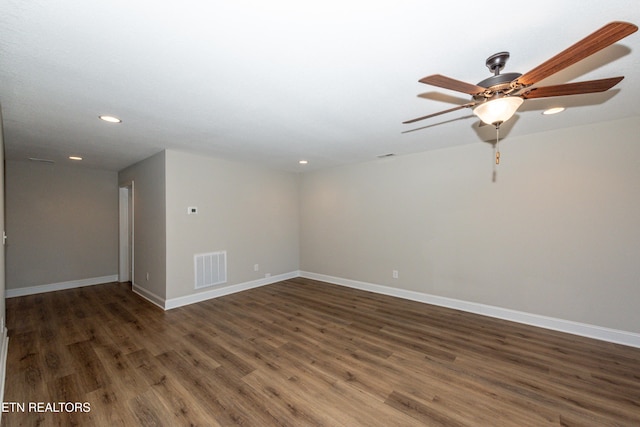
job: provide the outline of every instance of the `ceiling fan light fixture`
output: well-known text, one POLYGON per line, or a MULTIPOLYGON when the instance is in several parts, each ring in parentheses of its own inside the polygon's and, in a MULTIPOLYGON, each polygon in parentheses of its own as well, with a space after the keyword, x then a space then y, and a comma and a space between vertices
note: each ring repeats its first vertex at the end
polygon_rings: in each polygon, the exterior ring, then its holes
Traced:
POLYGON ((510 119, 514 115, 516 111, 524 101, 521 97, 515 96, 506 96, 493 99, 480 104, 474 108, 473 113, 481 119, 485 123, 490 125, 503 123, 510 119))

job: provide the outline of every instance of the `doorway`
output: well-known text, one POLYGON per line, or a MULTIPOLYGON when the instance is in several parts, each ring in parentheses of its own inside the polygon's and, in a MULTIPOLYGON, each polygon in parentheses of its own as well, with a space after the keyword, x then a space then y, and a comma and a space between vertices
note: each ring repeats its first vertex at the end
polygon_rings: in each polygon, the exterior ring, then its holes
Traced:
POLYGON ((134 183, 132 182, 119 188, 119 271, 118 278, 119 282, 133 282, 134 262, 134 237, 134 205, 133 201, 134 183))

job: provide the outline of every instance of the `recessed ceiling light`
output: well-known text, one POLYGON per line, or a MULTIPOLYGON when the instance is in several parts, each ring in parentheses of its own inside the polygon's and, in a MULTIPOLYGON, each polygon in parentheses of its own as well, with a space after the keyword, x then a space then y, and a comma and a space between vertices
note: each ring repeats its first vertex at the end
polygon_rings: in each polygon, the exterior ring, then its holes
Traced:
POLYGON ((554 107, 543 111, 542 115, 551 115, 559 113, 564 111, 566 109, 563 107, 554 107))
POLYGON ((69 156, 70 161, 71 160, 75 160, 78 161, 83 159, 82 157, 76 156, 69 156))
POLYGON ((305 165, 309 163, 307 160, 299 160, 299 164, 304 165, 305 165))
POLYGON ((121 123, 122 121, 122 120, 116 117, 107 115, 100 115, 99 118, 104 121, 111 123, 121 123))

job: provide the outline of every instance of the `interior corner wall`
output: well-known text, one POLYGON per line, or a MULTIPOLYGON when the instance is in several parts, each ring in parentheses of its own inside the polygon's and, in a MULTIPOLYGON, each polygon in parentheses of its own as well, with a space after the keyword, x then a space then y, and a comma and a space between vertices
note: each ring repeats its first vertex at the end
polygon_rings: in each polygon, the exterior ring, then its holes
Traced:
MULTIPOLYGON (((133 287, 160 305, 166 297, 166 206, 165 183, 165 152, 163 151, 122 170, 117 174, 120 187, 130 185, 133 181, 133 246, 134 274, 132 280, 133 287)), ((117 222, 118 215, 116 212, 115 217, 117 222)))
MULTIPOLYGON (((4 151, 3 128, 3 120, 1 106, 0 108, 0 232, 4 232, 6 230, 5 225, 5 168, 4 151)), ((6 315, 5 304, 5 280, 6 278, 5 273, 6 269, 5 264, 5 247, 4 240, 0 246, 0 337, 2 337, 5 326, 6 315)), ((3 348, 2 343, 0 343, 0 349, 3 348)), ((2 395, 2 391, 0 391, 0 398, 2 395)), ((0 353, 0 361, 1 359, 2 353, 0 353)), ((0 369, 4 369, 1 365, 0 369)))
POLYGON ((167 300, 194 295, 217 287, 195 289, 194 255, 225 250, 227 254, 227 282, 222 287, 264 280, 266 275, 275 276, 297 272, 299 268, 299 250, 298 175, 291 173, 271 170, 257 166, 176 151, 166 150, 167 226, 167 300), (198 214, 188 214, 188 207, 197 207, 198 214))
POLYGON ((501 143, 502 159, 493 182, 492 146, 480 143, 307 173, 301 177, 301 271, 391 287, 636 333, 640 332, 640 280, 640 166, 640 119, 634 118, 507 139, 501 143), (392 278, 392 270, 398 270, 398 279, 392 278))
MULTIPOLYGON (((8 353, 8 345, 9 339, 6 325, 5 286, 5 244, 4 239, 0 247, 0 404, 4 402, 4 394, 6 374, 6 364, 8 353)), ((5 227, 5 180, 3 126, 3 119, 0 105, 0 231, 4 233, 5 227)), ((2 414, 0 412, 0 423, 2 414)))
POLYGON ((6 250, 6 290, 13 290, 99 278, 117 275, 118 190, 116 172, 88 169, 82 167, 9 160, 6 164, 6 228, 8 236, 6 250))

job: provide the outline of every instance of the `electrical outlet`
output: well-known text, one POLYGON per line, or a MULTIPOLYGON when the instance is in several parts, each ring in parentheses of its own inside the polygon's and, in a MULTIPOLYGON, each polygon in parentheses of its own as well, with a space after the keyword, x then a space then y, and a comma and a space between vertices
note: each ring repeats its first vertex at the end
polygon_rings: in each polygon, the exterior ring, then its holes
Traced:
POLYGON ((398 279, 399 276, 398 271, 399 270, 392 270, 392 276, 394 279, 398 279))
POLYGON ((146 274, 146 281, 149 281, 150 275, 150 274, 148 271, 146 274))
POLYGON ((254 271, 257 271, 255 272, 259 271, 259 264, 254 264, 254 271))

